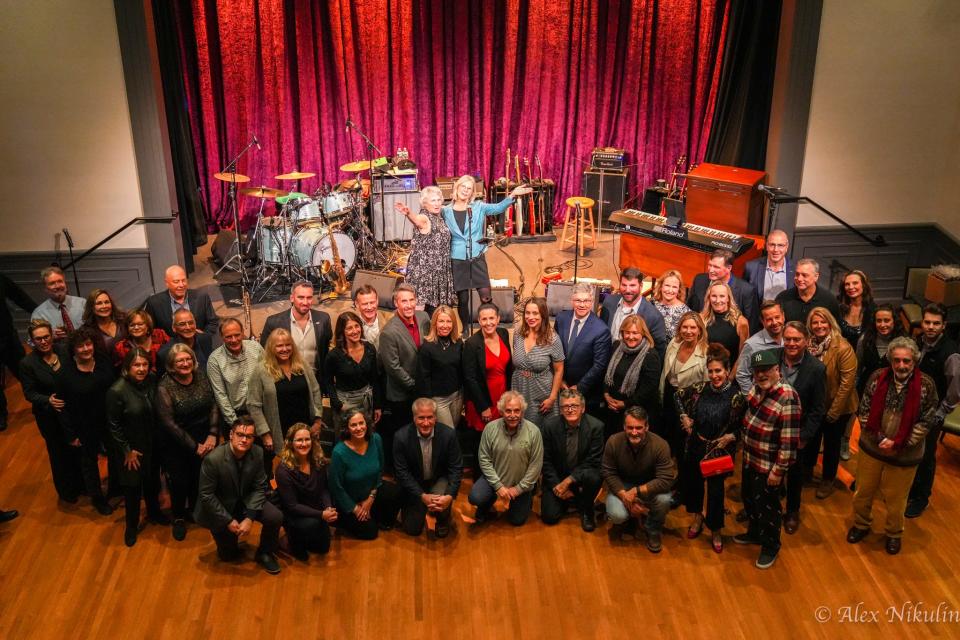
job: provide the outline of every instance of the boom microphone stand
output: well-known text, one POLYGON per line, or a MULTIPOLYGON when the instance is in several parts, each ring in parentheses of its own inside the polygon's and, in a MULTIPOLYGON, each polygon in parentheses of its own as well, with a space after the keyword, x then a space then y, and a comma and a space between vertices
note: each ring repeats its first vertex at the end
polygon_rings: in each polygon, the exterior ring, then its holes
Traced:
POLYGON ((240 240, 240 224, 236 196, 236 187, 237 163, 251 147, 256 146, 261 148, 257 139, 254 135, 251 140, 240 152, 221 172, 231 174, 232 179, 229 184, 229 197, 235 228, 235 238, 231 247, 234 253, 214 275, 217 275, 229 266, 240 274, 240 284, 242 300, 230 300, 234 304, 238 303, 243 304, 243 300, 247 299, 250 284, 243 263, 240 240), (236 266, 230 266, 236 260, 236 266))

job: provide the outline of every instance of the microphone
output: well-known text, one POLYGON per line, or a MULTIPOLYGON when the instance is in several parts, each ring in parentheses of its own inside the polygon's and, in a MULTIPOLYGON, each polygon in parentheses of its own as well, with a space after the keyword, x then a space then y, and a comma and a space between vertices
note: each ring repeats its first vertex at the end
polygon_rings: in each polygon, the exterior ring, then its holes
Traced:
POLYGON ((257 135, 253 135, 253 139, 252 140, 253 144, 257 147, 258 150, 262 150, 262 149, 261 145, 256 136, 257 135))
POLYGON ((71 247, 71 248, 75 246, 73 242, 72 238, 67 228, 62 228, 62 232, 64 236, 67 241, 69 247, 71 247))
POLYGON ((786 192, 784 188, 761 184, 757 187, 760 192, 765 194, 771 197, 775 197, 786 192))

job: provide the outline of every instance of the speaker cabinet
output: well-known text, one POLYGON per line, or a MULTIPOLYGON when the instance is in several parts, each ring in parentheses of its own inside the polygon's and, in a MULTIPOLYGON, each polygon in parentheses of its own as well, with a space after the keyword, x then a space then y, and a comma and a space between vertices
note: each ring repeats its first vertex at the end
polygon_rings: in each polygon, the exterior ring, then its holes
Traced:
POLYGON ((408 241, 412 239, 415 226, 404 216, 395 211, 394 206, 397 202, 403 203, 413 211, 420 211, 419 191, 414 191, 394 193, 373 193, 370 203, 370 214, 372 222, 372 228, 375 240, 379 242, 408 241))
POLYGON ((593 199, 596 203, 594 211, 597 216, 598 223, 603 226, 607 224, 610 213, 623 208, 626 197, 626 190, 628 175, 628 169, 622 172, 592 170, 583 171, 583 184, 582 195, 593 199))
POLYGON ((379 272, 364 270, 357 270, 354 275, 354 279, 351 289, 351 299, 357 289, 366 284, 371 285, 377 291, 379 307, 391 310, 395 309, 393 302, 393 291, 401 279, 400 277, 386 274, 379 272))
MULTIPOLYGON (((571 300, 574 283, 570 281, 552 281, 546 285, 546 295, 548 312, 551 317, 555 317, 559 311, 568 310, 573 309, 571 300)), ((591 285, 594 299, 594 310, 599 303, 599 292, 597 288, 591 285)))
MULTIPOLYGON (((514 287, 493 287, 491 290, 492 301, 500 309, 500 322, 503 323, 513 324, 515 319, 514 312, 516 295, 516 291, 514 287)), ((472 318, 475 323, 477 320, 478 310, 481 303, 479 296, 475 289, 471 291, 472 301, 472 318)))

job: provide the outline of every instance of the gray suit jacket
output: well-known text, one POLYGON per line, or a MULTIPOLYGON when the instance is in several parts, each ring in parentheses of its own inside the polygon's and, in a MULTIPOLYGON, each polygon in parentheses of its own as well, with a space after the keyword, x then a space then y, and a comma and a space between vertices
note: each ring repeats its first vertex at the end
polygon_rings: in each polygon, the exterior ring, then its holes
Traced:
MULTIPOLYGON (((403 322, 395 314, 382 330, 380 336, 380 346, 378 350, 378 357, 386 377, 385 394, 387 401, 398 402, 412 399, 416 388, 417 347, 403 322)), ((429 317, 425 312, 417 311, 415 315, 421 334, 421 343, 429 331, 430 323, 429 317)))
MULTIPOLYGON (((276 451, 280 450, 284 441, 283 425, 280 424, 280 416, 275 384, 274 380, 261 362, 257 365, 248 382, 247 399, 246 406, 256 425, 256 435, 261 436, 267 433, 271 434, 276 451)), ((311 419, 322 416, 322 396, 320 387, 314 373, 308 367, 304 367, 304 372, 311 397, 311 419)))
POLYGON ((254 445, 237 464, 231 449, 231 445, 227 442, 219 446, 206 456, 202 463, 198 488, 197 504, 194 511, 194 517, 197 523, 211 530, 222 530, 234 519, 241 503, 245 509, 245 514, 241 517, 251 517, 261 510, 265 501, 267 478, 264 470, 262 449, 254 445))

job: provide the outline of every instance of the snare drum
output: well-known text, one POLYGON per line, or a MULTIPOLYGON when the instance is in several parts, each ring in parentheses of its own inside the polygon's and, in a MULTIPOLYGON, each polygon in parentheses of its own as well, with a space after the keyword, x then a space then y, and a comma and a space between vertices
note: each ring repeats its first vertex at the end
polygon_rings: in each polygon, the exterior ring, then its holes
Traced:
POLYGON ((354 205, 354 195, 349 191, 334 191, 327 195, 323 200, 323 211, 328 221, 339 218, 347 214, 354 205))
POLYGON ((294 230, 292 225, 286 222, 283 217, 262 217, 258 246, 261 261, 268 264, 281 264, 283 260, 283 248, 293 236, 294 230))
POLYGON ((332 264, 334 258, 331 243, 331 235, 336 245, 345 273, 349 274, 353 269, 356 263, 356 248, 353 240, 347 234, 340 232, 330 233, 327 227, 314 226, 304 228, 298 231, 292 242, 290 247, 293 263, 300 268, 315 268, 320 269, 325 263, 332 264))

